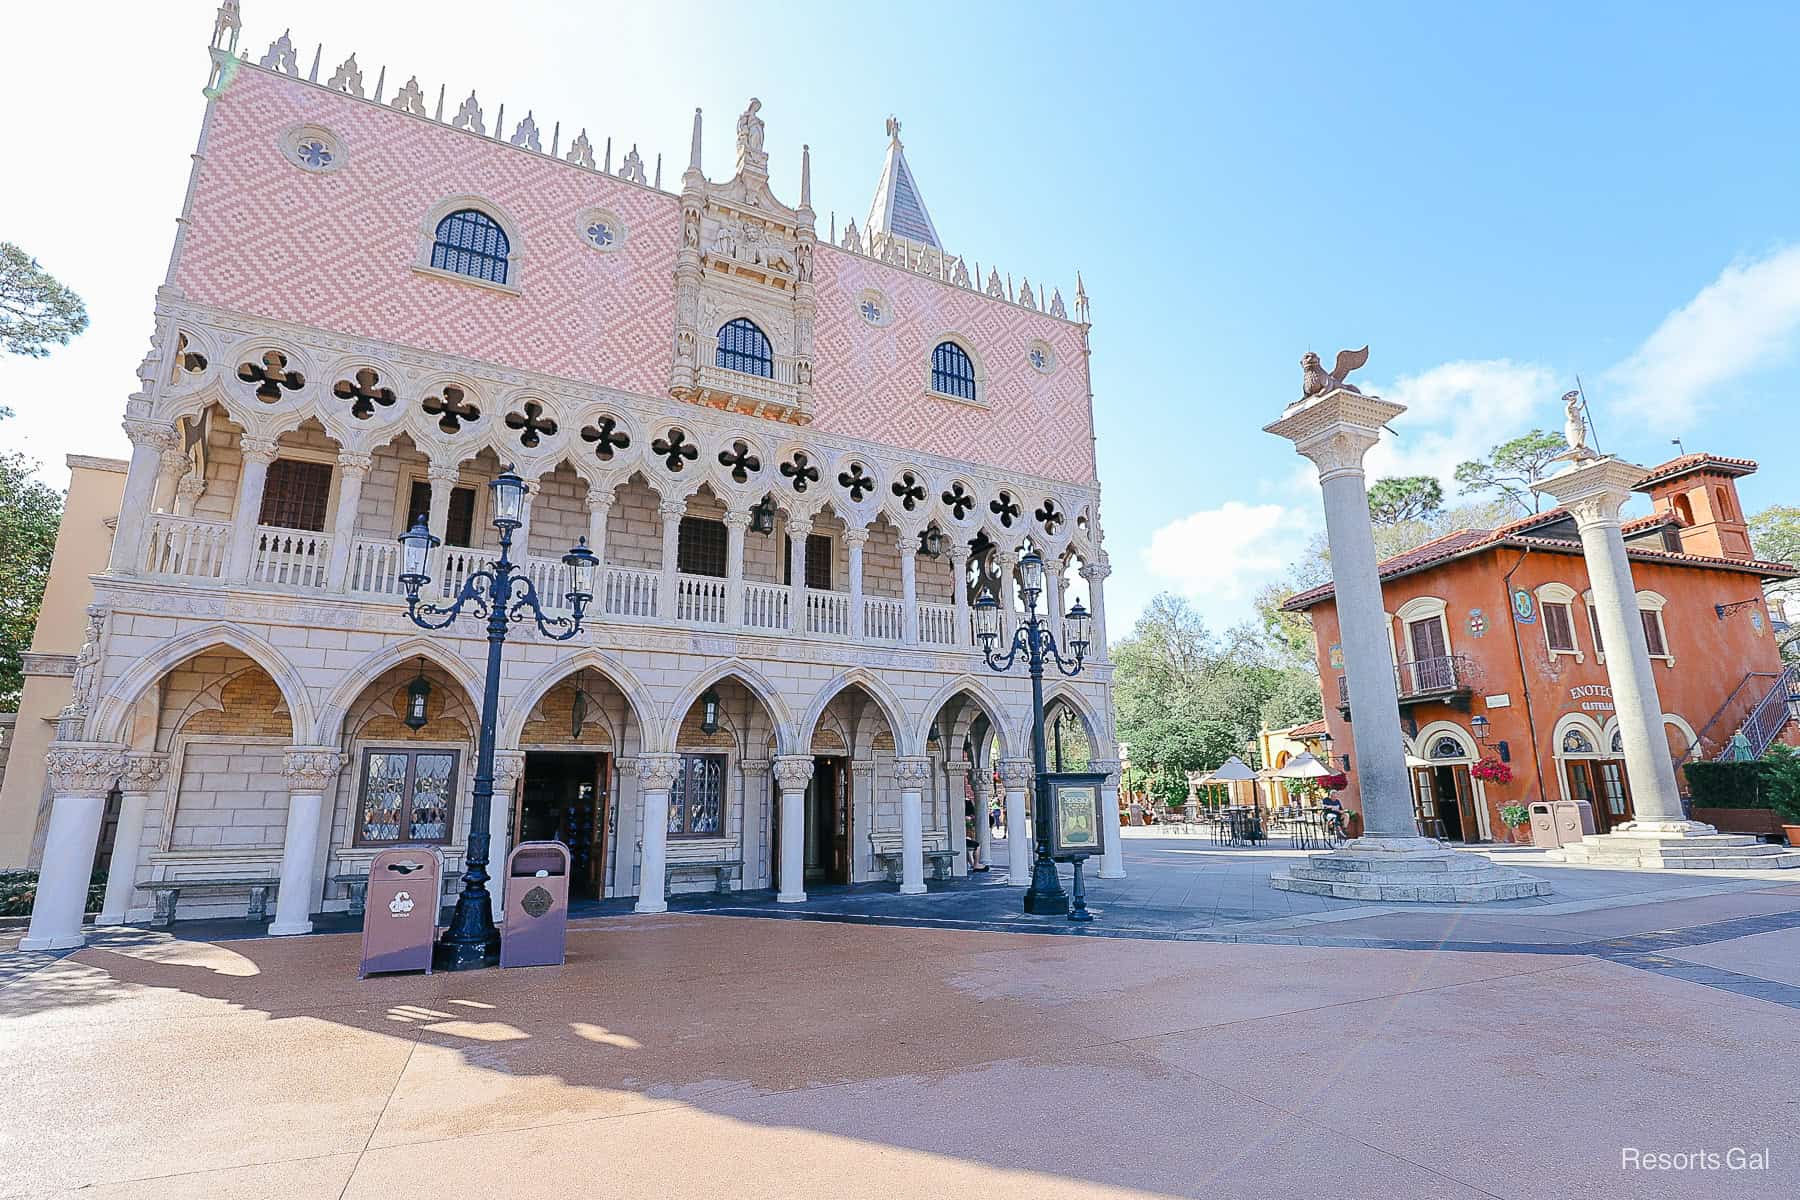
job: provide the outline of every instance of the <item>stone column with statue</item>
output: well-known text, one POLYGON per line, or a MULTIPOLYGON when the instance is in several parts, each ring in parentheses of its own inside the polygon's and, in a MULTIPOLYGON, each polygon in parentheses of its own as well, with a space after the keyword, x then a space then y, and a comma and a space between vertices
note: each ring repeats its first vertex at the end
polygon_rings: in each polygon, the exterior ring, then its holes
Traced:
POLYGON ((1548 894, 1549 884, 1471 853, 1451 849, 1417 831, 1398 715, 1397 682, 1391 657, 1362 461, 1385 425, 1405 411, 1404 406, 1361 393, 1344 378, 1367 362, 1366 348, 1340 353, 1329 375, 1313 352, 1303 356, 1303 395, 1265 430, 1293 441, 1299 453, 1316 464, 1321 484, 1349 697, 1358 719, 1353 725, 1365 834, 1342 848, 1278 870, 1271 882, 1278 889, 1350 899, 1444 902, 1482 902, 1548 894))
POLYGON ((1579 529, 1605 659, 1631 790, 1634 818, 1603 835, 1591 835, 1561 850, 1565 862, 1610 866, 1654 868, 1800 868, 1800 850, 1765 843, 1751 836, 1720 834, 1713 826, 1686 819, 1663 726, 1662 709, 1621 526, 1621 511, 1648 469, 1590 449, 1578 391, 1565 395, 1569 466, 1533 487, 1569 511, 1579 529))

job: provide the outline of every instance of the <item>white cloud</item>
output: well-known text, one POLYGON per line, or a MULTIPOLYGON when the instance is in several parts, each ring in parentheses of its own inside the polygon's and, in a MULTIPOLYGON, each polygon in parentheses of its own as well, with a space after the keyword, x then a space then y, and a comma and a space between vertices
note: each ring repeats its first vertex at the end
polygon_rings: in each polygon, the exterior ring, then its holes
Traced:
POLYGON ((1676 432, 1691 426, 1694 417, 1716 404, 1720 385, 1792 359, 1796 333, 1800 331, 1800 246, 1792 246, 1759 259, 1734 261, 1682 308, 1668 315, 1632 355, 1607 372, 1607 378, 1621 393, 1608 407, 1659 432, 1676 432))
POLYGON ((1233 499, 1215 508, 1199 510, 1159 528, 1151 536, 1142 556, 1148 572, 1188 597, 1214 627, 1228 626, 1251 616, 1251 602, 1257 588, 1282 574, 1302 553, 1319 520, 1304 509, 1275 504, 1248 505, 1233 499))
POLYGON ((1555 402, 1559 391, 1554 373, 1544 366, 1501 359, 1449 362, 1372 390, 1384 398, 1407 406, 1408 411, 1395 422, 1395 436, 1385 436, 1370 452, 1366 462, 1369 480, 1387 476, 1431 475, 1443 483, 1447 500, 1455 498, 1454 469, 1458 463, 1483 456, 1493 445, 1521 434, 1536 424, 1552 424, 1560 412, 1555 402))

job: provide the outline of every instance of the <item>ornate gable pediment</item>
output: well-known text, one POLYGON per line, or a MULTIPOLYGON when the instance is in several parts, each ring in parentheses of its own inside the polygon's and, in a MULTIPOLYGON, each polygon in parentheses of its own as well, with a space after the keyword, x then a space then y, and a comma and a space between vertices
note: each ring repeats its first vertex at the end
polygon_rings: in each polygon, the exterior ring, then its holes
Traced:
POLYGON ((812 265, 816 242, 815 219, 809 203, 809 161, 803 157, 800 206, 788 208, 770 190, 758 100, 752 100, 737 126, 737 171, 729 181, 714 185, 700 167, 700 115, 696 112, 693 147, 681 194, 684 235, 677 259, 675 324, 669 392, 678 399, 795 423, 811 420, 814 297, 812 265), (745 344, 743 330, 721 351, 720 331, 733 320, 752 323, 767 342, 767 356, 731 352, 745 344))

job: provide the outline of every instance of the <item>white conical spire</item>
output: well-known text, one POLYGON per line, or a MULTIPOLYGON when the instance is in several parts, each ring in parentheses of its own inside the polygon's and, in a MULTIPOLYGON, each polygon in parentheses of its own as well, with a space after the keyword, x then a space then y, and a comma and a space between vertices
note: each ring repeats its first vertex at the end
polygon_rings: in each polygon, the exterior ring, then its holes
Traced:
POLYGON ((887 120, 887 130, 890 139, 883 171, 863 232, 865 239, 880 230, 896 235, 914 243, 928 245, 941 251, 943 247, 908 166, 899 134, 901 122, 890 116, 887 120))

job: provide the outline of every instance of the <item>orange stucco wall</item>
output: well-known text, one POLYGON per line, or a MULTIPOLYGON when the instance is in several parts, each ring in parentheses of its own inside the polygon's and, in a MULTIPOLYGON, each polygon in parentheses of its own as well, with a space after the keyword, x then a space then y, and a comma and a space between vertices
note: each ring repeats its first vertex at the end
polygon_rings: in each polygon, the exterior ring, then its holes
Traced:
MULTIPOLYGON (((1509 746, 1512 782, 1482 784, 1489 830, 1501 831, 1497 810, 1502 804, 1564 798, 1567 785, 1556 757, 1555 731, 1564 714, 1584 712, 1603 728, 1614 714, 1606 692, 1576 693, 1576 689, 1607 688, 1606 666, 1599 660, 1585 606, 1576 600, 1574 627, 1580 658, 1548 653, 1541 611, 1530 624, 1516 621, 1508 595, 1519 588, 1534 594, 1543 583, 1560 582, 1581 594, 1589 588, 1585 564, 1579 554, 1496 549, 1391 581, 1383 586, 1385 609, 1392 616, 1417 597, 1444 599, 1450 653, 1471 657, 1481 670, 1467 713, 1441 702, 1415 704, 1402 710, 1416 734, 1441 721, 1460 727, 1480 754, 1497 755, 1502 740, 1509 746), (1474 740, 1470 720, 1477 713, 1490 720, 1485 746, 1474 740), (1477 609, 1485 620, 1485 631, 1478 637, 1470 626, 1477 609)), ((1750 672, 1780 672, 1780 659, 1755 574, 1634 561, 1632 568, 1637 590, 1660 593, 1667 601, 1662 616, 1672 662, 1653 660, 1654 677, 1664 713, 1680 716, 1698 735, 1750 672), (1713 605, 1755 599, 1755 605, 1718 619, 1713 605)), ((1334 755, 1352 755, 1345 804, 1360 808, 1352 729, 1337 709, 1342 664, 1333 662, 1340 631, 1334 600, 1310 609, 1318 644, 1318 661, 1334 755)), ((1400 621, 1391 621, 1400 657, 1410 657, 1400 621)), ((1669 728, 1673 752, 1686 738, 1669 728)))

